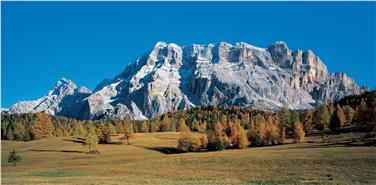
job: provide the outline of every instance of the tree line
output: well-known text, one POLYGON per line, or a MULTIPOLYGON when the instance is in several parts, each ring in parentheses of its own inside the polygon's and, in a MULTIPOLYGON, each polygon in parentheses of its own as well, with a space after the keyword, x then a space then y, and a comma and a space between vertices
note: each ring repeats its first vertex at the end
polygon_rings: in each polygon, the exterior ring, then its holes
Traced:
POLYGON ((221 150, 227 148, 243 148, 249 146, 262 146, 280 144, 285 142, 286 137, 292 137, 295 142, 303 142, 305 134, 314 130, 325 131, 337 131, 344 126, 357 126, 366 128, 368 132, 375 131, 376 99, 376 91, 346 97, 336 103, 321 105, 315 110, 309 109, 298 111, 292 111, 285 107, 280 112, 268 112, 234 106, 217 107, 213 106, 203 106, 185 110, 169 112, 149 120, 133 120, 129 119, 119 120, 77 120, 60 116, 54 116, 41 113, 29 114, 12 114, 8 115, 2 114, 1 138, 5 140, 18 140, 27 141, 51 137, 70 136, 85 136, 85 142, 90 143, 94 146, 99 143, 105 144, 111 142, 111 135, 120 133, 124 135, 123 139, 128 142, 135 132, 169 132, 181 131, 178 146, 185 151, 189 151, 205 149, 210 150, 221 150), (201 138, 195 138, 191 132, 198 132, 203 133, 201 138))

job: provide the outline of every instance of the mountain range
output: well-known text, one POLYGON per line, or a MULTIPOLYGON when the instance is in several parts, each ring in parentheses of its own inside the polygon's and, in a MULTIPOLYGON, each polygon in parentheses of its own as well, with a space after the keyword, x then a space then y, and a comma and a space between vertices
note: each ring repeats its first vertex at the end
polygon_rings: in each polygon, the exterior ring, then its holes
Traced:
POLYGON ((269 111, 278 111, 284 106, 294 109, 316 108, 319 104, 334 102, 348 95, 359 94, 362 90, 351 78, 344 73, 330 73, 325 64, 310 50, 305 51, 299 50, 291 51, 286 44, 280 40, 265 48, 259 48, 243 42, 239 42, 234 45, 224 42, 214 44, 181 46, 173 43, 158 42, 152 49, 127 66, 122 72, 111 79, 106 79, 99 83, 93 92, 84 87, 79 87, 71 80, 61 78, 48 94, 36 100, 18 102, 9 108, 9 113, 27 113, 42 112, 54 115, 60 115, 78 119, 149 119, 170 111, 204 105, 249 107, 269 111))

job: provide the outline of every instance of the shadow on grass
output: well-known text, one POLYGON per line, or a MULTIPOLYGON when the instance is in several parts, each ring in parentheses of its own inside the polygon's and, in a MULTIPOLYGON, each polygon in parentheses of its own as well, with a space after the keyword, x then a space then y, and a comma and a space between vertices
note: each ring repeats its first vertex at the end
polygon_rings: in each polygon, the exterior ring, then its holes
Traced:
POLYGON ((176 154, 185 153, 184 151, 177 149, 179 148, 173 147, 148 147, 140 146, 143 148, 150 150, 158 151, 164 154, 176 154))
MULTIPOLYGON (((70 142, 83 144, 85 143, 85 139, 84 138, 76 137, 72 139, 63 139, 63 141, 67 141, 70 142)), ((115 145, 121 145, 124 143, 120 141, 115 141, 113 142, 101 143, 99 144, 103 144, 108 145, 106 144, 115 145)))
POLYGON ((30 149, 30 151, 39 152, 56 152, 71 153, 85 153, 84 151, 70 150, 55 150, 39 149, 30 149))
POLYGON ((85 141, 84 139, 79 137, 75 137, 74 139, 63 139, 63 141, 67 141, 77 143, 83 144, 85 141))
MULTIPOLYGON (((138 146, 134 145, 134 146, 143 148, 148 150, 152 150, 160 152, 164 154, 174 154, 191 153, 200 153, 215 152, 219 152, 215 150, 210 150, 204 149, 193 151, 186 152, 175 147, 154 147, 138 146)), ((239 149, 228 147, 230 148, 226 148, 225 150, 239 150, 239 149)))

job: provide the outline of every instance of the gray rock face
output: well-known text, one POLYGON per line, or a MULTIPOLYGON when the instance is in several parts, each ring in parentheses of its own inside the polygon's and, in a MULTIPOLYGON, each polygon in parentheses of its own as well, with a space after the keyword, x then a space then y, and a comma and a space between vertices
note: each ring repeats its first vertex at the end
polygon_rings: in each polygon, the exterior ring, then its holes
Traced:
POLYGON ((74 110, 80 103, 84 98, 88 97, 92 92, 85 87, 78 87, 71 81, 61 77, 53 88, 49 91, 48 95, 42 97, 36 100, 30 101, 22 101, 15 104, 10 107, 9 110, 10 113, 28 113, 43 112, 48 114, 57 115, 62 115, 70 117, 76 117, 81 114, 75 110, 74 110))
POLYGON ((158 42, 152 50, 127 66, 123 72, 111 79, 107 79, 98 84, 93 93, 84 88, 77 88, 73 83, 59 82, 50 92, 47 96, 37 100, 17 103, 10 108, 10 112, 44 112, 72 117, 80 119, 123 119, 127 117, 134 119, 148 119, 169 111, 189 108, 202 105, 214 105, 218 106, 231 105, 256 108, 271 111, 279 110, 285 105, 292 109, 314 108, 323 103, 333 102, 347 95, 361 93, 361 88, 349 77, 343 73, 330 73, 323 62, 312 51, 290 50, 286 43, 279 41, 266 48, 260 48, 241 42, 234 45, 223 42, 217 44, 182 46, 171 43, 158 42))

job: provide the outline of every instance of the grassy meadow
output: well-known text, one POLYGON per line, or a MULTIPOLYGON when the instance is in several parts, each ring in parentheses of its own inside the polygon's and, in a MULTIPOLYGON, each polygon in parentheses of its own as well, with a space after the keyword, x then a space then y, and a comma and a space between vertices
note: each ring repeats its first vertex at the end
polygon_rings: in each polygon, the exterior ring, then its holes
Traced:
POLYGON ((99 145, 100 155, 90 155, 86 154, 88 147, 81 144, 81 139, 74 137, 60 137, 26 142, 14 141, 1 141, 2 147, 2 184, 376 184, 376 147, 352 146, 341 144, 341 140, 345 140, 350 136, 346 134, 331 136, 333 140, 339 142, 327 143, 321 143, 321 136, 310 136, 306 138, 307 143, 297 144, 290 143, 283 145, 211 152, 203 152, 171 154, 177 143, 179 133, 173 132, 165 132, 163 133, 138 133, 132 141, 132 145, 120 144, 118 135, 113 137, 114 144, 99 145), (9 154, 14 148, 23 161, 15 167, 6 161, 9 154))

